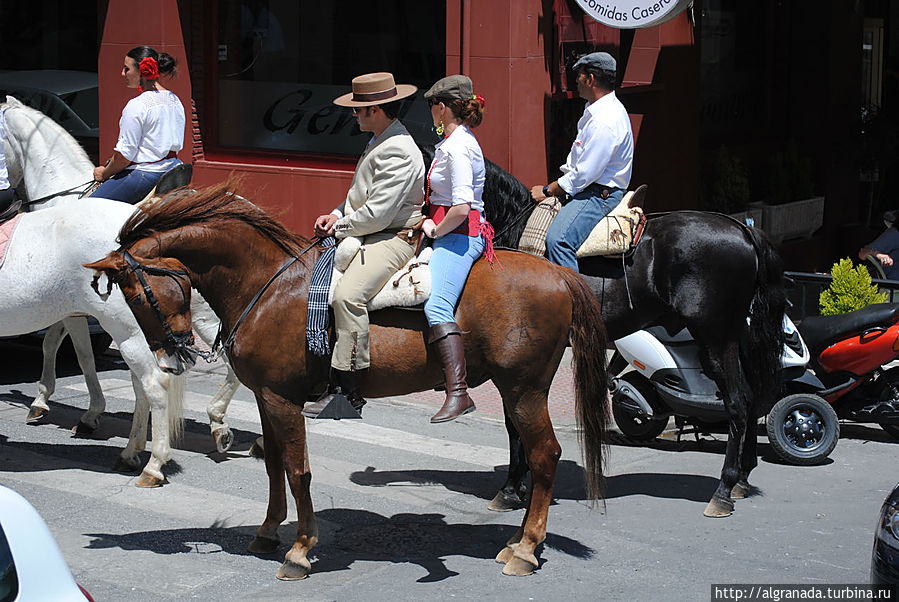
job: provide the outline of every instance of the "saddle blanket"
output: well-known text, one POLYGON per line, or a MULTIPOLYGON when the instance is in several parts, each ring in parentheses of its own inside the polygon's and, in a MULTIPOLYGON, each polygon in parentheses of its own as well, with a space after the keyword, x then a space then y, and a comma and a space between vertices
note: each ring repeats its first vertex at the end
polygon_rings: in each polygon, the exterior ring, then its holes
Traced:
POLYGON ((0 224, 0 268, 4 263, 9 244, 19 220, 21 214, 17 214, 16 216, 0 224))
MULTIPOLYGON (((381 290, 367 305, 369 312, 389 307, 412 307, 422 304, 428 299, 431 289, 431 277, 428 263, 433 250, 430 246, 415 256, 387 282, 381 290)), ((361 239, 354 237, 346 237, 338 246, 334 260, 334 266, 327 304, 332 305, 335 286, 361 247, 361 239)))

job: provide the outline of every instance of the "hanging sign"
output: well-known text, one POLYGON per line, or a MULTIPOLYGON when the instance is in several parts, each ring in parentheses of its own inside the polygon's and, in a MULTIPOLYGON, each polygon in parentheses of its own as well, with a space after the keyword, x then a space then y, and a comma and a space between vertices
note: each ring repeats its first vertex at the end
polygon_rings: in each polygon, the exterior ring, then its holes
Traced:
POLYGON ((607 26, 619 29, 632 29, 649 27, 661 24, 675 17, 691 4, 694 0, 575 0, 587 15, 607 26))

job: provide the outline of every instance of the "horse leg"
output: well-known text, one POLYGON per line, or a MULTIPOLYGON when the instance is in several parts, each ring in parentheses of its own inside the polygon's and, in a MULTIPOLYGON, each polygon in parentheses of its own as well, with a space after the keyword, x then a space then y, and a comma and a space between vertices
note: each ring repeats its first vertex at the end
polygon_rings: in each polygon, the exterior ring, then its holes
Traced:
POLYGON ((250 552, 256 554, 270 554, 276 552, 280 542, 277 533, 278 526, 285 520, 287 515, 284 460, 282 456, 282 441, 272 424, 271 419, 266 412, 265 403, 261 396, 256 394, 257 404, 259 408, 263 434, 268 450, 264 457, 265 466, 269 482, 269 496, 266 517, 262 524, 257 530, 254 538, 248 546, 250 552))
MULTIPOLYGON (((216 445, 217 451, 221 453, 228 451, 233 443, 233 435, 228 425, 222 421, 230 403, 240 384, 229 362, 226 359, 227 374, 225 382, 207 406, 207 412, 210 422, 210 430, 216 445)), ((193 289, 191 299, 191 316, 193 329, 208 346, 212 347, 218 334, 220 326, 220 321, 202 297, 199 292, 193 289)))
POLYGON ((758 402, 754 395, 748 395, 747 400, 747 421, 741 448, 741 467, 738 480, 731 492, 731 498, 736 499, 745 499, 751 495, 751 487, 748 480, 750 472, 758 465, 757 448, 758 402))
POLYGON ((533 390, 522 394, 510 412, 510 416, 517 431, 521 436, 531 474, 532 482, 529 505, 520 529, 497 556, 498 561, 505 560, 503 574, 521 576, 532 574, 539 565, 534 551, 545 539, 547 518, 557 465, 561 455, 561 448, 554 434, 548 411, 546 390, 533 390))
MULTIPOLYGON (((723 396, 726 410, 729 418, 729 431, 724 464, 719 484, 704 512, 704 516, 716 518, 727 517, 733 513, 734 505, 731 492, 740 479, 743 462, 741 456, 746 446, 744 438, 750 436, 747 432, 748 387, 739 357, 738 343, 733 341, 721 346, 709 347, 705 346, 705 363, 709 374, 717 384, 723 396)), ((754 439, 756 435, 753 426, 751 435, 754 439)))
POLYGON ((117 460, 116 469, 123 472, 131 472, 139 470, 140 466, 139 453, 146 448, 147 436, 147 430, 150 408, 149 401, 137 376, 131 371, 132 384, 135 395, 135 408, 133 413, 131 430, 128 443, 117 460))
MULTIPOLYGON (((80 434, 94 432, 99 425, 100 417, 105 410, 106 404, 98 378, 88 326, 87 317, 71 317, 63 320, 63 324, 71 339, 79 365, 84 376, 89 393, 90 403, 89 408, 80 418, 73 431, 80 434)), ((57 342, 56 349, 60 346, 57 342)))
POLYGON ((500 512, 516 510, 522 507, 527 495, 527 489, 524 482, 528 469, 526 458, 520 436, 511 421, 506 411, 505 413, 505 424, 509 439, 510 451, 510 460, 506 481, 493 499, 488 505, 488 509, 500 512))
POLYGON ((56 373, 56 355, 66 333, 63 322, 57 322, 47 330, 42 342, 43 364, 41 376, 38 388, 38 396, 33 400, 26 418, 26 423, 36 423, 49 413, 49 399, 55 391, 56 373))

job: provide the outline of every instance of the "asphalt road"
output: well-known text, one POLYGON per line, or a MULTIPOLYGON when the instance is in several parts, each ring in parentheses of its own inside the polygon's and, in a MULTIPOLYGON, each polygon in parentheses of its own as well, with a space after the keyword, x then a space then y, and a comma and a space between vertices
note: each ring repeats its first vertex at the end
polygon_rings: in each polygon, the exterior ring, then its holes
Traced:
POLYGON ((169 483, 153 491, 134 487, 136 476, 111 470, 127 436, 134 402, 128 374, 113 350, 99 360, 108 409, 98 434, 77 438, 69 431, 87 406, 86 388, 73 360, 60 361, 61 377, 50 415, 40 426, 25 426, 26 408, 36 391, 40 359, 37 351, 3 345, 0 372, 0 482, 27 497, 49 524, 76 578, 98 600, 419 600, 423 599, 604 600, 709 600, 711 584, 768 583, 835 584, 866 582, 879 505, 899 477, 894 463, 898 446, 878 427, 843 424, 843 436, 827 464, 802 468, 780 464, 762 436, 759 465, 751 477, 755 495, 737 502, 736 514, 726 519, 706 519, 701 513, 715 488, 723 459, 724 434, 679 442, 661 438, 651 447, 631 446, 612 436, 605 503, 592 510, 585 501, 578 438, 569 420, 561 419, 556 432, 563 448, 545 545, 538 549, 539 570, 530 577, 505 577, 493 559, 520 522, 524 512, 494 513, 485 507, 502 482, 507 461, 506 438, 500 421, 485 412, 476 412, 453 423, 432 426, 427 420, 436 408, 433 395, 372 400, 362 421, 309 421, 312 487, 320 538, 309 579, 282 583, 274 577, 295 530, 294 508, 280 531, 282 546, 277 555, 256 558, 245 550, 265 511, 267 484, 263 463, 248 456, 248 448, 260 432, 255 404, 246 388, 238 392, 227 419, 237 439, 231 452, 215 453, 203 406, 223 380, 224 368, 215 365, 189 375, 184 436, 165 470, 169 483))

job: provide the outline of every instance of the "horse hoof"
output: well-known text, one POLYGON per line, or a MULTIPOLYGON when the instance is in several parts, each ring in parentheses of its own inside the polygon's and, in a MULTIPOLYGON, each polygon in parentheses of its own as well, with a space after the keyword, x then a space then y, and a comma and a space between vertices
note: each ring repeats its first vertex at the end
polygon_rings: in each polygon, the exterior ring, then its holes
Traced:
POLYGON ((159 477, 149 474, 146 472, 142 472, 135 484, 137 487, 144 488, 152 488, 161 487, 163 483, 163 479, 159 477))
POLYGON ((219 453, 225 453, 230 449, 233 443, 233 435, 229 428, 223 428, 212 434, 216 444, 216 448, 219 453))
POLYGON ((42 408, 31 408, 28 413, 26 417, 26 424, 33 424, 38 422, 42 420, 49 412, 49 410, 42 408))
MULTIPOLYGON (((265 538, 257 535, 251 542, 248 547, 248 551, 254 554, 264 555, 276 552, 280 544, 278 539, 265 538)), ((286 561, 279 571, 279 579, 281 578, 280 573, 290 561, 286 561)))
POLYGON ((500 564, 506 564, 513 558, 514 554, 514 548, 511 546, 506 546, 499 552, 494 561, 500 564))
POLYGON ((532 554, 520 555, 517 552, 506 564, 503 569, 503 574, 511 576, 525 576, 533 574, 538 565, 536 557, 532 554))
POLYGON ((504 491, 500 490, 488 505, 488 509, 497 512, 507 512, 519 509, 523 507, 522 499, 519 496, 506 494, 504 491))
POLYGON ((136 456, 133 460, 126 460, 119 456, 113 469, 118 472, 123 472, 127 473, 134 472, 140 468, 139 460, 136 456))
POLYGON ((734 510, 734 504, 732 500, 720 498, 716 496, 711 499, 704 512, 704 516, 712 518, 722 518, 730 516, 734 510))
POLYGON ((738 481, 731 491, 731 499, 745 499, 749 497, 751 493, 751 487, 747 481, 738 481))
POLYGON ((72 429, 72 433, 75 435, 89 435, 94 433, 96 429, 94 427, 79 421, 72 429))
POLYGON ((254 442, 251 447, 249 451, 250 456, 264 461, 264 449, 263 438, 259 436, 254 442))
POLYGON ((288 581, 304 579, 307 578, 312 566, 305 558, 305 563, 300 564, 287 560, 282 564, 278 571, 276 576, 280 580, 288 581))

